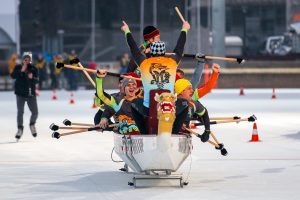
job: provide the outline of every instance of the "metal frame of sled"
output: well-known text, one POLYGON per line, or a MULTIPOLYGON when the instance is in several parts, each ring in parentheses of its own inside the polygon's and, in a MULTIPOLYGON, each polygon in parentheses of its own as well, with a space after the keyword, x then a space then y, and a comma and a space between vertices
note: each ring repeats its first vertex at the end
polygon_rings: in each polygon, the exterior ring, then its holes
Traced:
POLYGON ((127 183, 132 186, 137 187, 137 180, 148 180, 152 179, 161 180, 178 180, 181 188, 185 185, 183 181, 183 174, 175 173, 189 155, 192 149, 192 138, 188 136, 184 135, 171 135, 170 147, 166 150, 162 150, 157 148, 157 135, 122 135, 115 133, 114 136, 114 149, 116 153, 125 163, 128 167, 123 170, 128 173, 133 174, 132 182, 127 183), (133 171, 134 172, 129 172, 129 168, 133 171))

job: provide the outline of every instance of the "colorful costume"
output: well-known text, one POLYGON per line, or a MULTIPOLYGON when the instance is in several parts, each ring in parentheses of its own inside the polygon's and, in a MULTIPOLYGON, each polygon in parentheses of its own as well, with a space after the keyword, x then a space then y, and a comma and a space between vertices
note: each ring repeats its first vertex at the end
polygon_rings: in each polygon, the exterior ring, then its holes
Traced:
POLYGON ((128 99, 122 95, 116 96, 116 97, 109 95, 103 91, 103 78, 98 78, 97 76, 96 81, 96 93, 98 98, 105 104, 103 113, 101 117, 102 118, 110 119, 110 117, 114 116, 115 122, 119 124, 117 128, 118 128, 118 132, 122 134, 139 134, 139 131, 136 125, 134 120, 130 117, 132 116, 131 101, 132 100, 128 99))
MULTIPOLYGON (((137 46, 130 32, 131 31, 126 31, 125 35, 133 57, 136 63, 141 74, 142 81, 144 90, 144 98, 134 100, 132 104, 133 110, 132 108, 133 117, 141 133, 142 134, 146 134, 149 132, 145 126, 149 113, 149 102, 150 98, 149 96, 150 90, 163 89, 168 90, 174 95, 174 86, 176 74, 176 70, 179 63, 182 57, 183 52, 186 39, 186 32, 188 31, 183 29, 180 34, 177 44, 174 50, 175 55, 170 56, 168 57, 160 54, 163 47, 163 43, 153 43, 154 50, 150 52, 154 55, 149 58, 142 54, 140 50, 137 46)), ((178 99, 176 103, 176 119, 174 123, 172 133, 178 133, 187 114, 187 109, 188 105, 186 100, 182 99, 178 99)))

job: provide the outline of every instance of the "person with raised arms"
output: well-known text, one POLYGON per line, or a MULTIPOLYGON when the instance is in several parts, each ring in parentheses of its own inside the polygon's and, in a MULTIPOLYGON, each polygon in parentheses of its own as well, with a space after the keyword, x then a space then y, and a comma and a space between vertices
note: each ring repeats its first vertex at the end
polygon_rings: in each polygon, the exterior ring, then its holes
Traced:
POLYGON ((134 121, 131 116, 132 116, 131 102, 136 98, 137 85, 136 80, 129 78, 124 78, 122 82, 122 89, 124 95, 112 96, 104 92, 103 87, 103 80, 107 73, 106 70, 98 70, 97 74, 96 83, 96 94, 99 99, 105 104, 103 113, 100 121, 98 125, 101 128, 106 129, 109 124, 110 117, 114 116, 115 122, 118 124, 115 129, 118 129, 118 133, 125 134, 139 134, 139 131, 134 121))
MULTIPOLYGON (((133 101, 133 116, 142 134, 147 134, 147 131, 144 125, 146 118, 149 114, 150 90, 168 90, 174 95, 174 87, 177 67, 182 57, 183 52, 186 39, 187 32, 190 28, 190 24, 186 21, 183 23, 179 38, 176 46, 173 52, 176 54, 168 56, 165 55, 166 52, 165 43, 161 41, 155 41, 150 44, 150 56, 146 57, 140 50, 137 45, 131 33, 128 25, 123 20, 123 25, 121 29, 124 33, 131 52, 133 58, 136 63, 141 74, 142 81, 144 89, 144 98, 133 101)), ((187 102, 179 98, 177 104, 180 104, 182 106, 177 106, 176 113, 176 119, 174 123, 173 129, 172 133, 177 133, 180 129, 186 114, 184 111, 187 106, 187 102), (185 115, 180 117, 179 115, 185 115)))

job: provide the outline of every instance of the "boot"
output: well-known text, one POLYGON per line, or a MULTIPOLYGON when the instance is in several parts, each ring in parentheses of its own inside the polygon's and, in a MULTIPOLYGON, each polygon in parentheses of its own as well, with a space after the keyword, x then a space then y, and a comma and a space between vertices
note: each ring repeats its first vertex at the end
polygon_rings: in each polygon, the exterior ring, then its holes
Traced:
POLYGON ((31 132, 33 137, 37 137, 37 132, 35 126, 35 124, 31 124, 30 127, 31 132))
POLYGON ((23 127, 18 127, 18 130, 15 137, 17 141, 17 143, 22 136, 23 134, 23 127))

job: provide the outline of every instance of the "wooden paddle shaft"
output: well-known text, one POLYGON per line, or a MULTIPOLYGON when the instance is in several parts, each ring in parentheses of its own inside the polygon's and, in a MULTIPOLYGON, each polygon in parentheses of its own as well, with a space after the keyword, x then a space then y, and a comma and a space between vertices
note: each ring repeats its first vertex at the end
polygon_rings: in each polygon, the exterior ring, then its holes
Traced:
POLYGON ((232 117, 210 117, 210 120, 234 120, 234 118, 232 117))
MULTIPOLYGON (((83 72, 85 75, 89 80, 94 87, 95 89, 96 87, 96 85, 94 81, 88 73, 87 71, 83 70, 83 72)), ((80 68, 85 69, 87 69, 79 62, 78 64, 80 68)))
POLYGON ((76 131, 65 133, 60 134, 60 136, 65 136, 74 134, 86 132, 86 130, 79 130, 77 131, 76 131))
POLYGON ((213 138, 216 143, 219 144, 220 144, 220 143, 212 132, 210 134, 213 138))
MULTIPOLYGON (((85 129, 82 128, 79 130, 66 133, 61 133, 60 136, 63 136, 75 134, 79 133, 88 132, 88 128, 83 128, 85 129)), ((119 124, 111 124, 107 127, 113 127, 119 124)), ((62 127, 65 128, 73 128, 71 127, 62 127)), ((92 126, 91 128, 93 128, 92 126)))
MULTIPOLYGON (((209 140, 208 139, 208 143, 209 143, 218 148, 219 148, 219 147, 218 143, 214 143, 213 141, 209 140)), ((186 128, 187 131, 188 129, 188 131, 196 136, 200 135, 198 133, 193 131, 193 130, 186 128)))
POLYGON ((59 129, 71 129, 82 130, 86 130, 89 128, 85 127, 59 127, 59 129))
POLYGON ((248 118, 243 118, 245 119, 235 119, 237 120, 233 119, 229 120, 217 121, 216 124, 227 123, 235 122, 248 121, 248 118))
POLYGON ((96 75, 97 71, 97 70, 85 68, 78 67, 66 64, 64 64, 64 67, 67 68, 71 69, 84 71, 92 73, 95 73, 96 75))
POLYGON ((219 57, 213 56, 205 56, 205 59, 218 60, 234 61, 237 61, 237 59, 235 58, 219 57))
POLYGON ((175 9, 178 15, 183 23, 185 22, 185 20, 183 16, 178 8, 179 7, 175 7, 175 9))
POLYGON ((78 123, 71 123, 71 125, 85 126, 94 126, 94 124, 90 124, 78 123))
MULTIPOLYGON (((77 67, 70 65, 64 64, 64 67, 67 68, 71 69, 84 71, 96 74, 97 72, 97 70, 84 68, 78 67, 77 67)), ((136 80, 141 81, 141 78, 132 77, 132 76, 121 75, 121 77, 125 78, 132 79, 136 80)))
MULTIPOLYGON (((237 59, 238 58, 231 58, 223 57, 211 56, 203 55, 204 60, 205 59, 212 60, 220 60, 231 61, 235 61, 236 63, 237 59)), ((183 57, 191 57, 195 58, 196 55, 194 54, 183 54, 183 57)), ((175 53, 172 53, 168 52, 164 55, 170 55, 168 56, 172 55, 175 55, 175 53)))

